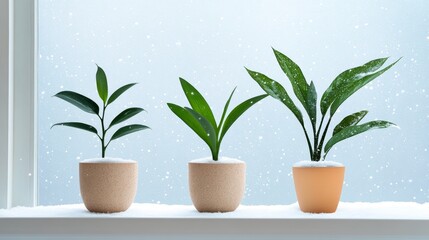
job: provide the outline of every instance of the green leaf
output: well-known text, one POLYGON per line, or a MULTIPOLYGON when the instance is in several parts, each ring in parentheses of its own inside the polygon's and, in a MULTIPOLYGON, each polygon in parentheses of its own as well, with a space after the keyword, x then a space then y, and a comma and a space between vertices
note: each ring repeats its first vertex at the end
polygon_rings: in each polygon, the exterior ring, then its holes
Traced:
POLYGON ((366 75, 360 79, 352 82, 343 88, 339 93, 340 93, 331 106, 331 116, 332 116, 343 102, 354 93, 361 88, 379 76, 385 72, 398 62, 401 59, 398 59, 398 60, 381 70, 371 74, 366 75))
POLYGON ((234 108, 230 113, 226 119, 223 127, 222 128, 219 140, 219 145, 222 140, 224 136, 229 129, 236 120, 248 109, 259 101, 268 96, 268 94, 264 94, 249 99, 243 102, 234 108))
POLYGON ((106 103, 108 96, 108 85, 106 75, 103 69, 97 65, 96 80, 96 82, 98 93, 103 102, 106 103))
POLYGON ((60 92, 55 95, 54 96, 64 100, 70 103, 84 111, 90 113, 99 115, 99 106, 92 100, 78 93, 70 91, 63 91, 61 92, 60 92))
POLYGON ((309 114, 310 114, 308 107, 307 100, 307 96, 308 86, 304 76, 299 66, 289 58, 287 56, 273 48, 274 53, 279 64, 284 73, 286 74, 290 81, 294 92, 299 101, 300 101, 309 114))
POLYGON ((322 115, 325 115, 328 109, 335 100, 340 95, 342 90, 346 86, 352 82, 357 81, 361 79, 367 75, 377 70, 385 63, 388 58, 379 58, 381 59, 376 59, 368 62, 361 66, 346 70, 337 76, 324 93, 321 99, 320 108, 321 106, 321 111, 322 115))
POLYGON ((339 132, 343 129, 347 127, 357 125, 365 116, 368 112, 369 111, 364 110, 362 111, 351 114, 347 116, 335 127, 333 131, 333 135, 337 134, 339 132))
POLYGON ((114 140, 129 134, 139 131, 147 129, 151 129, 147 126, 138 124, 131 124, 133 125, 129 125, 119 128, 112 136, 112 137, 110 141, 114 140))
POLYGON ((217 134, 219 134, 220 129, 221 129, 224 122, 225 117, 231 100, 234 93, 237 87, 235 87, 231 93, 224 107, 224 108, 221 119, 218 126, 217 130, 217 134))
POLYGON ((109 98, 107 102, 107 106, 108 105, 112 103, 121 95, 127 90, 133 86, 137 84, 138 83, 130 83, 132 84, 128 84, 121 87, 114 92, 109 98))
MULTIPOLYGON (((192 114, 192 115, 199 123, 204 130, 206 135, 209 142, 208 144, 210 149, 211 149, 212 153, 216 151, 217 147, 217 135, 215 129, 207 119, 199 113, 194 110, 190 108, 185 107, 185 108, 188 112, 192 114)), ((218 159, 213 159, 216 160, 218 159)))
POLYGON ((312 125, 314 126, 316 125, 317 117, 317 108, 316 110, 317 102, 317 93, 313 82, 312 80, 308 89, 306 98, 307 106, 307 112, 310 118, 312 125))
POLYGON ((88 131, 93 133, 98 134, 97 129, 94 127, 90 125, 78 122, 64 122, 60 123, 57 123, 51 126, 51 130, 54 126, 66 126, 80 129, 88 131))
POLYGON ((282 85, 275 81, 269 78, 263 74, 250 70, 246 68, 246 69, 249 74, 260 86, 265 92, 274 98, 277 99, 287 106, 292 112, 301 124, 302 125, 304 124, 302 115, 300 111, 293 102, 282 85))
POLYGON ((129 108, 123 111, 114 118, 111 123, 109 127, 110 128, 115 125, 120 123, 134 116, 143 111, 144 111, 144 109, 136 107, 132 107, 134 108, 129 108))
POLYGON ((206 118, 210 123, 215 130, 217 126, 214 116, 210 107, 204 98, 196 88, 194 87, 188 82, 182 78, 179 78, 183 90, 193 110, 197 112, 206 118))
POLYGON ((326 155, 333 146, 337 143, 341 141, 359 134, 373 129, 379 129, 386 128, 392 126, 396 126, 395 124, 387 121, 378 120, 380 121, 373 121, 360 125, 356 125, 347 127, 343 129, 333 136, 332 137, 326 144, 324 148, 325 154, 326 155))
POLYGON ((184 108, 179 106, 172 103, 167 103, 167 104, 172 112, 177 116, 187 125, 210 147, 211 150, 212 145, 211 141, 205 130, 201 125, 199 121, 194 116, 191 112, 188 111, 184 108))

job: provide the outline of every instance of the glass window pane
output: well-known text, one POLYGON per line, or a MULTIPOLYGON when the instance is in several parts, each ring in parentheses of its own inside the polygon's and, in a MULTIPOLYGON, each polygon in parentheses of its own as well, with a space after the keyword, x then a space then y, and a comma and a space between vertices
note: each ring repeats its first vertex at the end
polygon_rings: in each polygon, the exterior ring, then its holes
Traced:
MULTIPOLYGON (((39 0, 38 119, 39 203, 44 205, 82 202, 79 194, 78 161, 101 156, 97 138, 88 133, 68 128, 49 128, 52 124, 64 121, 81 121, 96 124, 99 119, 51 96, 62 90, 73 90, 98 100, 95 83, 96 63, 104 68, 110 83, 110 91, 130 82, 139 82, 137 86, 112 105, 107 119, 111 119, 125 107, 136 106, 143 107, 148 111, 128 122, 147 124, 152 130, 133 134, 111 144, 107 156, 138 160, 139 164, 139 187, 136 202, 149 202, 171 204, 190 204, 187 183, 187 161, 211 155, 204 143, 167 108, 166 102, 188 105, 177 78, 183 77, 196 86, 205 96, 219 119, 224 104, 233 88, 238 86, 232 105, 264 92, 248 75, 243 66, 263 72, 282 83, 293 96, 290 84, 276 62, 271 46, 287 54, 300 65, 307 79, 315 82, 319 97, 334 78, 342 71, 379 57, 391 56, 390 61, 403 57, 397 65, 349 99, 341 108, 333 122, 338 122, 346 115, 364 109, 370 110, 367 119, 385 119, 397 123, 401 128, 372 131, 340 143, 330 152, 329 159, 346 164, 346 177, 341 201, 428 201, 429 162, 428 155, 429 141, 424 140, 429 130, 429 23, 427 15, 428 3, 424 1, 407 2, 391 1, 322 1, 318 2, 286 1, 125 1, 39 0)), ((296 201, 291 171, 293 162, 309 159, 302 130, 290 111, 278 101, 267 98, 244 114, 231 129, 224 139, 221 155, 241 159, 247 162, 247 186, 243 204, 288 204, 296 201)))

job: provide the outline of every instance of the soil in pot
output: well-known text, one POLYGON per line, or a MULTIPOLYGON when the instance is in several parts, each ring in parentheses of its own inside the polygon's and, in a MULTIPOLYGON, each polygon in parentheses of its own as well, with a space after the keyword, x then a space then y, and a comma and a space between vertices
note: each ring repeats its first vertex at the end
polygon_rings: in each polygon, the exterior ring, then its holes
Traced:
POLYGON ((296 163, 293 167, 293 175, 296 193, 300 209, 304 212, 313 213, 332 213, 336 211, 341 195, 344 178, 345 167, 339 163, 328 161, 317 162, 303 161, 296 163))
POLYGON ((189 188, 192 201, 196 209, 200 212, 230 212, 235 210, 239 205, 243 197, 245 189, 246 173, 246 166, 245 162, 236 159, 226 158, 221 158, 217 161, 213 161, 212 158, 202 158, 204 159, 193 160, 188 163, 189 173, 189 188))
POLYGON ((87 209, 92 212, 109 213, 126 211, 133 202, 137 191, 138 169, 137 161, 108 158, 102 159, 90 159, 79 162, 80 182, 80 190, 83 201, 87 209))

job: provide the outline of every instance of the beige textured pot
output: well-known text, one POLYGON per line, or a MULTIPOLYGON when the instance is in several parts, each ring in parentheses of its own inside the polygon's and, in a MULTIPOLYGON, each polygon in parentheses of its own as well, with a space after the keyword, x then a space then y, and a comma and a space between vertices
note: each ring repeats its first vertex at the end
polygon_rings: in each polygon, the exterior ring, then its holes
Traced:
POLYGON ((189 188, 192 201, 196 209, 200 212, 230 212, 235 210, 239 205, 244 194, 245 189, 246 171, 246 165, 243 161, 227 158, 222 158, 217 161, 213 161, 212 158, 205 158, 188 162, 189 174, 189 188))
POLYGON ((313 213, 332 213, 336 211, 340 199, 344 177, 345 167, 338 163, 325 161, 324 162, 307 164, 303 162, 305 164, 296 164, 293 168, 293 175, 296 193, 300 209, 304 212, 313 213))
POLYGON ((80 181, 80 190, 83 201, 87 209, 91 212, 109 213, 126 211, 133 202, 137 191, 138 169, 138 165, 136 161, 116 159, 104 159, 91 159, 82 161, 79 165, 80 181))

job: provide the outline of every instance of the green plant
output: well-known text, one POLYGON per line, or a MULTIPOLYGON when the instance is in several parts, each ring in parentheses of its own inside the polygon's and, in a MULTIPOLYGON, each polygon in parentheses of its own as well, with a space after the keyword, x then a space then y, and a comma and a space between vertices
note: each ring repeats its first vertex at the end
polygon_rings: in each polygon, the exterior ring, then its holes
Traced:
POLYGON ((191 106, 191 108, 179 106, 171 103, 167 103, 172 112, 176 115, 196 133, 209 147, 211 151, 213 160, 217 162, 221 143, 226 133, 235 121, 248 109, 253 105, 267 96, 267 94, 261 95, 248 99, 237 106, 226 116, 230 102, 236 88, 231 93, 224 107, 223 113, 219 123, 217 124, 212 111, 210 107, 202 95, 188 82, 180 77, 180 82, 183 90, 191 106))
POLYGON ((301 112, 294 103, 283 86, 279 83, 261 73, 246 69, 250 75, 260 86, 264 91, 274 98, 280 101, 289 108, 298 120, 304 132, 312 161, 317 161, 324 160, 330 149, 337 143, 341 141, 372 129, 383 128, 396 125, 387 121, 372 121, 359 125, 358 124, 369 111, 364 110, 351 114, 346 117, 334 128, 332 136, 324 146, 325 138, 332 118, 342 103, 354 93, 361 88, 385 72, 400 60, 400 59, 380 70, 388 58, 382 58, 373 60, 368 62, 363 65, 344 71, 336 77, 322 96, 320 103, 320 109, 322 117, 318 127, 317 126, 317 94, 314 83, 312 81, 308 84, 299 66, 286 56, 277 50, 273 49, 276 58, 281 68, 289 79, 296 97, 301 102, 309 117, 313 133, 313 142, 311 143, 301 112), (327 115, 330 115, 328 121, 321 135, 320 135, 324 120, 327 115), (325 152, 322 159, 322 147, 325 152))
POLYGON ((105 155, 105 152, 111 141, 115 140, 126 135, 142 130, 149 129, 148 126, 137 124, 128 125, 120 128, 115 132, 113 134, 108 142, 106 136, 107 132, 114 126, 125 121, 143 111, 144 109, 136 107, 127 108, 117 115, 107 127, 105 121, 105 115, 107 107, 126 91, 137 83, 127 84, 121 87, 108 96, 108 84, 106 75, 103 69, 97 65, 96 79, 96 83, 98 94, 103 103, 102 106, 102 111, 100 115, 100 107, 91 99, 78 93, 71 91, 63 91, 58 93, 54 96, 66 101, 86 112, 97 115, 101 123, 101 136, 95 127, 81 122, 63 122, 55 124, 51 127, 58 126, 66 126, 88 131, 96 134, 101 142, 102 151, 101 154, 104 159, 105 155))

